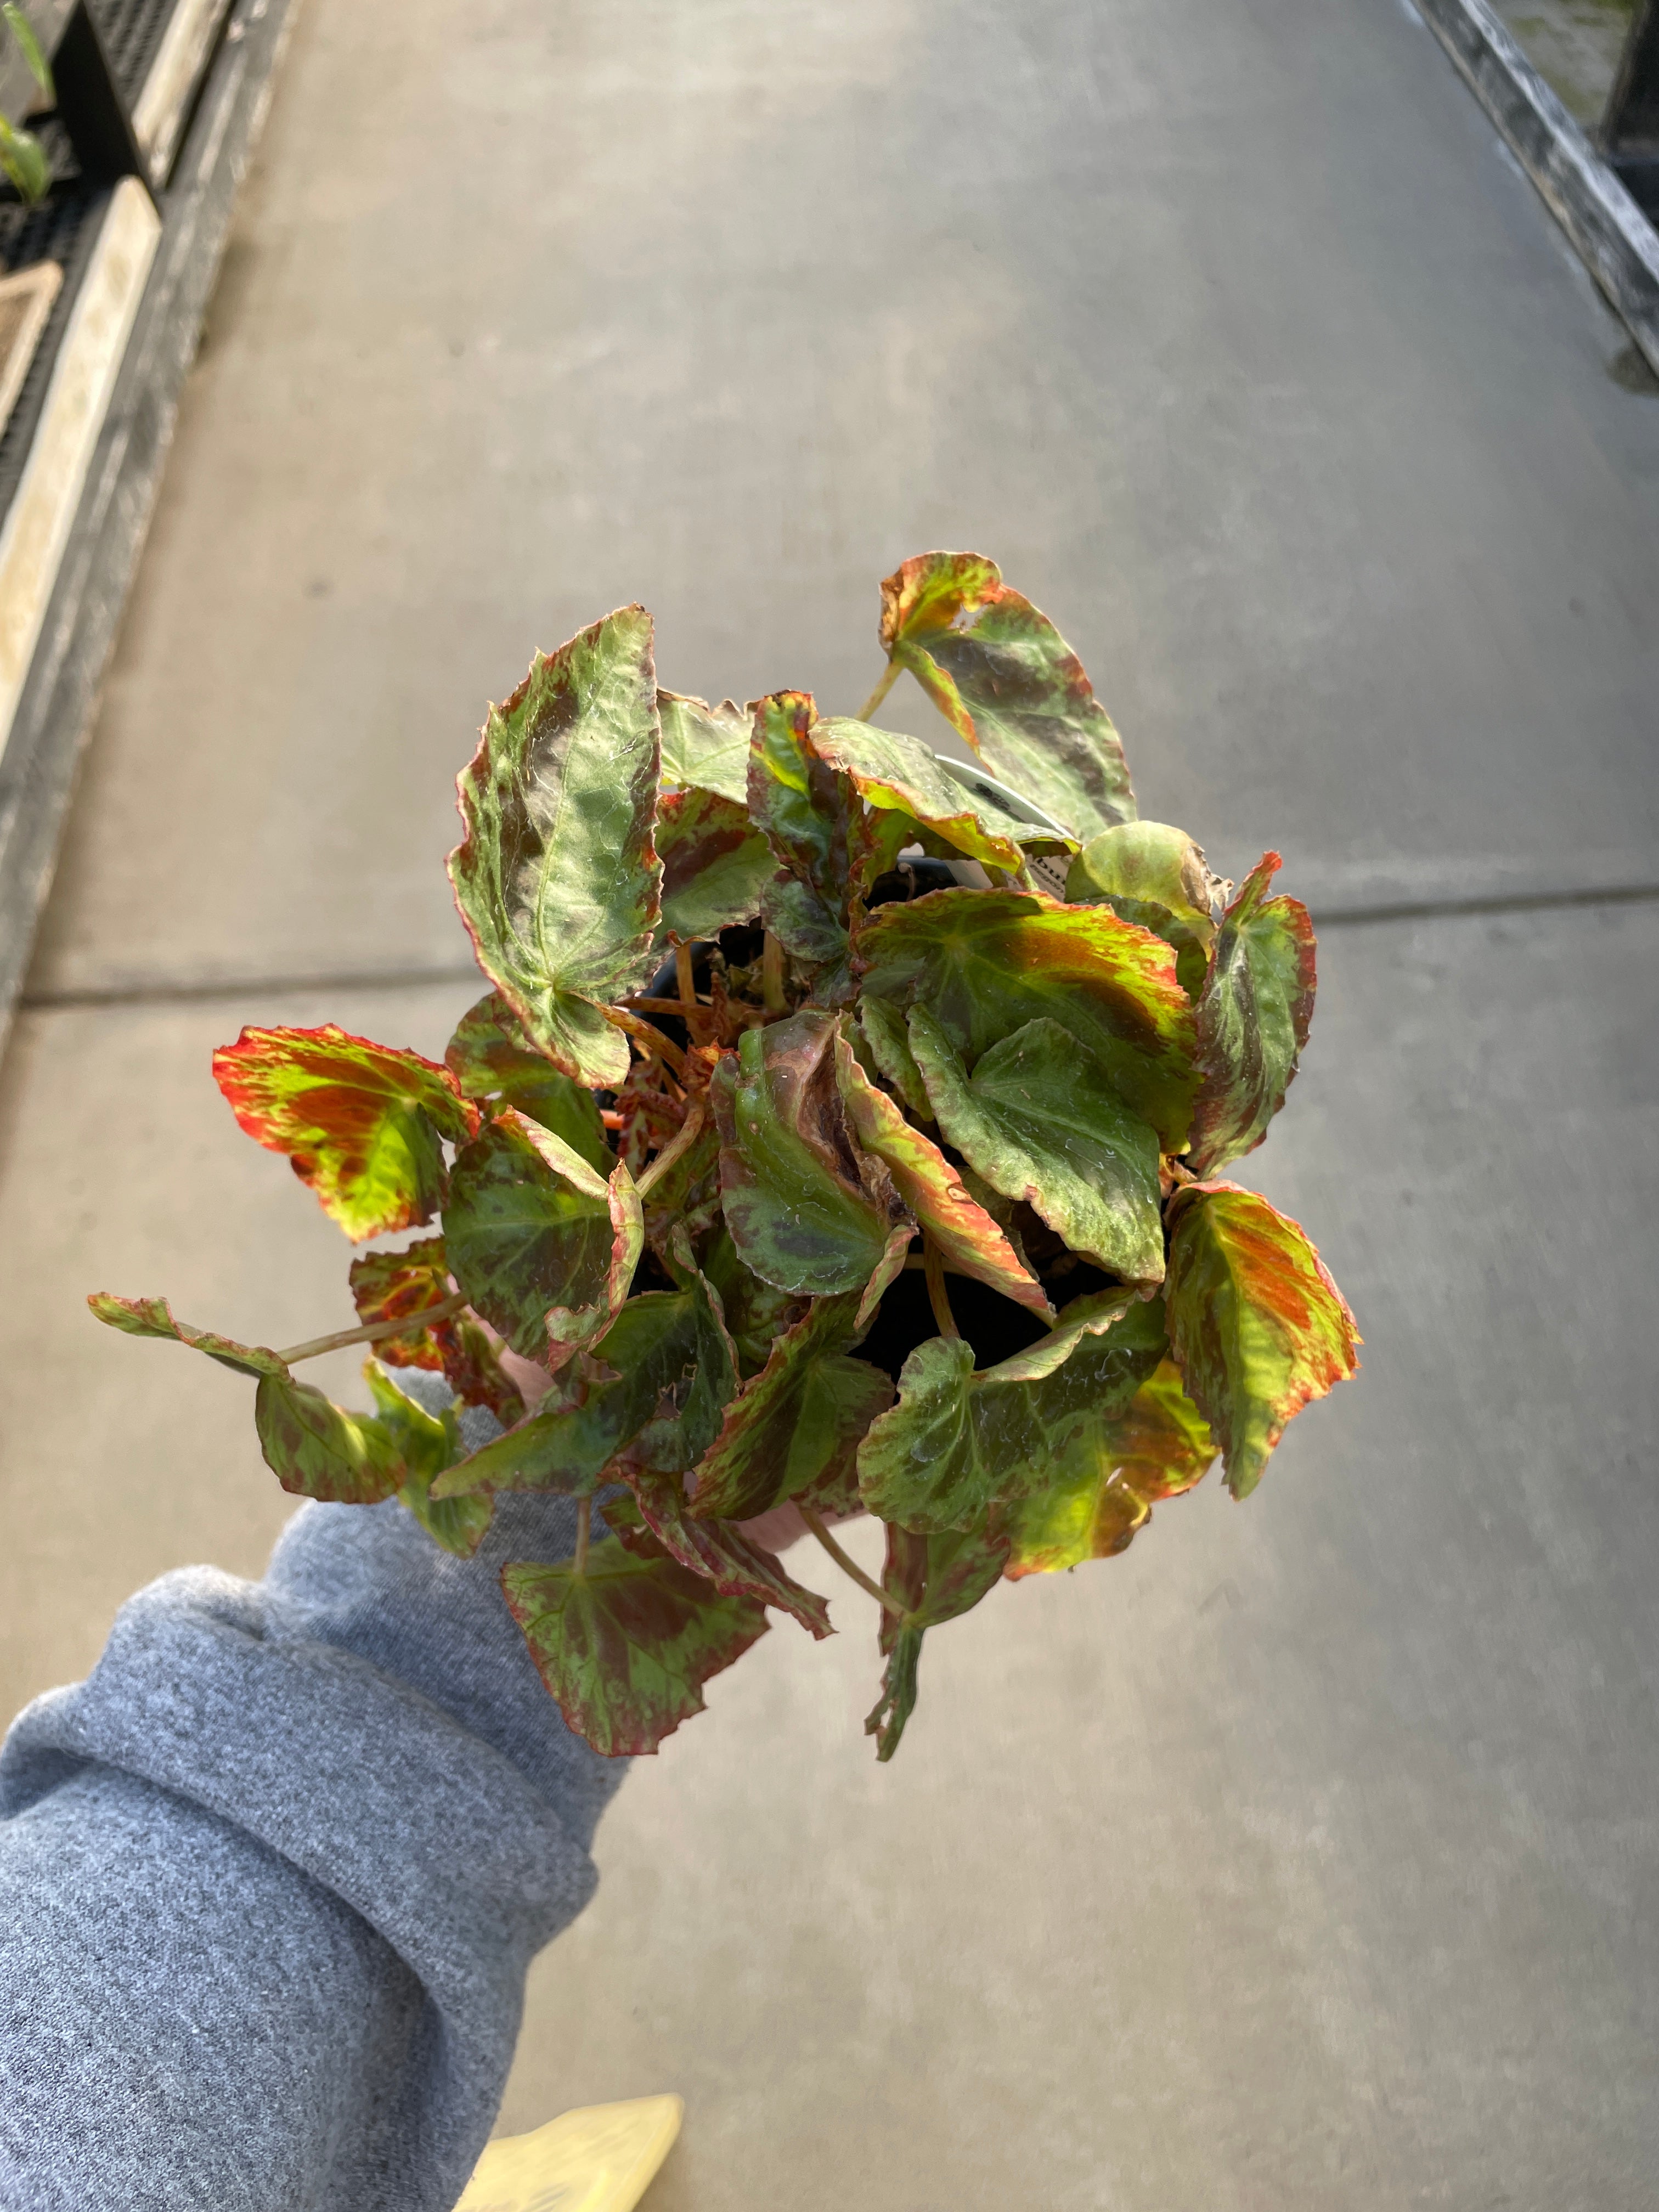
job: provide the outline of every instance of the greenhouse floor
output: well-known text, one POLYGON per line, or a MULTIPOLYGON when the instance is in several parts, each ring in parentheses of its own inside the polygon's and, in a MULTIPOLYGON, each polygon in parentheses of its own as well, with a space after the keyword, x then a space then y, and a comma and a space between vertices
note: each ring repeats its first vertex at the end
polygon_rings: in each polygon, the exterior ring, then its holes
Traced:
MULTIPOLYGON (((979 547, 1061 624, 1121 726, 1146 815, 1183 823, 1234 877, 1271 845, 1321 925, 1321 1004, 1310 1054, 1270 1143, 1246 1168, 1319 1242, 1367 1337, 1362 1376, 1297 1423, 1248 1505, 1206 1483, 1111 1561, 1007 1589, 927 1643, 918 1714, 896 1762, 878 1769, 860 1727, 877 1680, 872 1608, 848 1589, 823 1647, 783 1623, 622 1792, 599 1832, 598 1899, 538 1964, 501 2126, 523 2130, 570 2106, 678 2089, 687 2121, 647 2211, 1373 2212, 1382 2205, 1639 2212, 1659 2171, 1659 1382, 1650 1244, 1659 1143, 1659 398, 1541 205, 1413 11, 1382 0, 1056 0, 1015 10, 982 0, 483 0, 462 32, 438 0, 302 10, 210 315, 0 1086, 0 1239, 10 1290, 1 1461, 0 1715, 89 1666, 125 1595, 187 1560, 256 1573, 290 1505, 258 1462, 245 1387, 221 1370, 97 1329, 86 1291, 165 1291, 190 1319, 278 1344, 343 1324, 345 1247, 285 1167, 237 1134, 207 1061, 244 1021, 320 1022, 433 1051, 477 989, 443 879, 455 771, 532 653, 627 599, 654 609, 663 681, 717 697, 797 684, 848 712, 874 680, 878 579, 927 547, 979 547)), ((925 732, 928 708, 902 686, 890 718, 925 732)))

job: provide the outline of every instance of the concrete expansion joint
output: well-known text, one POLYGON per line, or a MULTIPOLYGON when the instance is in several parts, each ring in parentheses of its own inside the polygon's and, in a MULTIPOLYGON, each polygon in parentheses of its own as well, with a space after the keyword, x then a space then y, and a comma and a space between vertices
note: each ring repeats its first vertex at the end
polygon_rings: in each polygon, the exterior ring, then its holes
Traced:
MULTIPOLYGON (((25 992, 18 1000, 19 1012, 40 1013, 221 1001, 260 997, 382 991, 394 992, 481 985, 483 980, 474 965, 266 972, 242 976, 141 978, 25 992)), ((1423 921, 1471 919, 1508 914, 1539 914, 1659 902, 1659 880, 1622 884, 1457 897, 1424 898, 1346 907, 1314 907, 1313 920, 1321 933, 1357 927, 1423 921)))

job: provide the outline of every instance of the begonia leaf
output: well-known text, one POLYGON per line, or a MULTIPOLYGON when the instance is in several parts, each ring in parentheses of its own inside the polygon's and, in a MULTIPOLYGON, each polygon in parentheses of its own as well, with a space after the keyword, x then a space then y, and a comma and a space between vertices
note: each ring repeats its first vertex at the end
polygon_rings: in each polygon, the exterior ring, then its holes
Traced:
POLYGON ((1228 1488, 1239 1498, 1254 1490, 1285 1426, 1297 1412, 1356 1370, 1358 1339, 1352 1315, 1304 1230, 1257 1194, 1228 1182, 1182 1186, 1169 1209, 1172 1229, 1167 1293, 1170 1342, 1188 1394, 1202 1413, 1224 1455, 1228 1488))
POLYGON ((720 1215, 720 1133, 712 1106, 698 1100, 678 1133, 658 1156, 641 1190, 647 1242, 655 1249, 662 1248, 678 1226, 697 1236, 720 1215))
POLYGON ((665 1068, 659 1060, 636 1060, 617 1097, 618 1154, 637 1179, 652 1153, 665 1148, 681 1130, 685 1113, 684 1103, 668 1094, 665 1068))
POLYGON ((1223 918, 1208 982, 1198 1007, 1198 1056, 1202 1079, 1194 1112, 1189 1164, 1194 1174, 1206 1177, 1261 1144, 1285 1097, 1310 1034, 1316 991, 1316 941, 1308 909, 1291 897, 1266 896, 1280 857, 1269 852, 1251 872, 1223 918))
POLYGON ((900 1376, 898 1403, 872 1425, 858 1453, 860 1487, 868 1508, 884 1520, 924 1534, 974 1526, 991 1504, 1026 1495, 1045 1480, 1057 1449, 1081 1419, 1121 1410, 1163 1356, 1165 1324, 1159 1304, 1134 1301, 1129 1292, 1103 1292, 1073 1301, 1047 1339, 995 1366, 975 1373, 972 1346, 963 1340, 934 1337, 910 1353, 900 1376))
POLYGON ((780 1289, 821 1297, 865 1286, 884 1258, 902 1212, 884 1165, 857 1152, 851 1138, 835 1076, 836 1019, 827 1012, 808 1008, 783 1021, 745 1031, 737 1055, 722 1060, 711 1090, 721 1133, 721 1191, 726 1220, 741 1257, 755 1273, 780 1289))
POLYGON ((905 1106, 920 1120, 932 1121, 933 1107, 910 1048, 905 1013, 898 1005, 881 998, 866 997, 860 1000, 857 1011, 860 1029, 878 1073, 890 1084, 905 1106))
POLYGON ((471 1304, 524 1357, 559 1360, 599 1332, 624 1301, 644 1243, 640 1201, 625 1164, 618 1162, 609 1182, 551 1131, 507 1108, 456 1155, 444 1216, 446 1248, 451 1268, 471 1304))
POLYGON ((559 1136, 601 1173, 608 1176, 614 1163, 592 1091, 556 1069, 546 1057, 530 1044, 514 1012, 499 993, 491 993, 475 1005, 463 1018, 446 1051, 446 1061, 468 1098, 495 1101, 514 1108, 559 1136))
POLYGON ((959 853, 991 866, 1018 872, 1024 866, 1020 835, 1030 826, 985 802, 971 800, 962 785, 940 766, 931 750, 919 739, 845 718, 828 718, 811 724, 806 739, 821 762, 846 775, 866 802, 874 808, 896 811, 927 827, 959 853))
POLYGON ((752 713, 727 698, 713 706, 702 699, 659 689, 657 696, 661 727, 661 785, 664 792, 690 787, 714 793, 741 805, 746 804, 752 713))
POLYGON ((501 708, 491 708, 476 756, 457 781, 465 836, 448 863, 458 905, 483 967, 538 1045, 562 1072, 592 1087, 620 1085, 629 1065, 626 1037, 601 1009, 647 979, 659 908, 659 870, 652 840, 660 749, 648 614, 630 605, 583 631, 550 657, 538 654, 524 682, 501 708))
MULTIPOLYGON (((750 1540, 733 1523, 690 1517, 679 1480, 672 1474, 646 1473, 629 1476, 629 1485, 646 1524, 661 1547, 686 1567, 708 1579, 721 1595, 749 1598, 787 1613, 818 1639, 833 1632, 823 1596, 793 1581, 775 1555, 750 1540)), ((632 1548, 626 1533, 622 1540, 632 1548)))
POLYGON ((487 1532, 495 1510, 493 1498, 478 1495, 435 1504, 428 1498, 432 1481, 464 1455, 459 1425, 452 1408, 436 1416, 405 1394, 378 1360, 369 1359, 363 1369, 380 1423, 402 1462, 404 1478, 396 1493, 397 1499, 441 1547, 461 1558, 472 1558, 487 1532))
POLYGON ((582 1574, 570 1565, 509 1563, 501 1574, 504 1594, 541 1674, 571 1729, 606 1757, 650 1753, 685 1720, 705 1708, 701 1686, 741 1656, 769 1626, 764 1606, 749 1598, 719 1595, 708 1582, 666 1554, 642 1558, 611 1536, 592 1546, 582 1574))
POLYGON ((817 711, 809 694, 781 691, 757 702, 745 793, 749 818, 769 841, 782 873, 766 887, 762 909, 765 923, 793 957, 810 965, 834 965, 844 958, 847 948, 846 913, 850 884, 853 792, 850 783, 817 757, 809 741, 817 711))
POLYGON ((698 1519, 747 1521, 787 1499, 844 1482, 871 1423, 893 1401, 893 1385, 887 1374, 848 1352, 857 1334, 855 1296, 817 1299, 805 1314, 779 1337, 765 1365, 727 1407, 720 1435, 702 1460, 690 1510, 698 1519))
POLYGON ((972 1168, 1005 1197, 1028 1203, 1070 1249, 1127 1281, 1152 1285, 1162 1279, 1164 1265, 1158 1135, 1122 1103, 1096 1060, 1066 1030, 1048 1018, 1032 1021, 982 1054, 970 1079, 941 1026, 920 1006, 910 1015, 911 1043, 943 1134, 972 1168))
POLYGON ((1203 852, 1185 832, 1170 824, 1138 821, 1118 825, 1095 836, 1072 861, 1066 882, 1066 899, 1072 903, 1107 902, 1121 918, 1152 930, 1176 949, 1178 975, 1190 998, 1197 999, 1202 988, 1217 929, 1212 909, 1216 896, 1229 888, 1209 871, 1203 852))
POLYGON ((737 1350, 740 1370, 745 1379, 759 1371, 765 1364, 778 1338, 803 1314, 800 1297, 763 1280, 743 1261, 722 1218, 709 1238, 703 1259, 703 1272, 720 1299, 726 1326, 737 1350))
POLYGON ((89 1295, 87 1303, 95 1317, 122 1332, 133 1335, 172 1340, 199 1351, 234 1371, 253 1377, 286 1376, 289 1369, 276 1353, 265 1347, 247 1346, 213 1332, 200 1330, 175 1320, 165 1297, 130 1298, 102 1291, 89 1295))
MULTIPOLYGON (((1054 1317, 1046 1293, 994 1220, 975 1201, 939 1146, 907 1121, 897 1105, 867 1079, 843 1036, 836 1044, 837 1080, 860 1146, 885 1162, 900 1197, 915 1219, 933 1238, 948 1265, 989 1285, 1048 1321, 1054 1317)), ((1153 1225, 1158 1231, 1156 1140, 1146 1133, 1152 1144, 1153 1225)), ((1079 1056, 1073 1041, 1059 1032, 1074 1061, 1079 1056)), ((969 1146, 959 1146, 972 1159, 969 1146)))
POLYGON ((413 1053, 379 1045, 329 1024, 316 1030, 244 1028, 236 1042, 213 1054, 214 1076, 243 1130, 266 1148, 288 1155, 295 1171, 349 1237, 357 1242, 427 1222, 441 1200, 443 1188, 442 1138, 461 1142, 477 1127, 477 1109, 463 1100, 451 1072, 413 1053))
POLYGON ((440 1372, 445 1364, 438 1333, 444 1324, 421 1324, 417 1316, 453 1295, 448 1261, 441 1235, 419 1240, 402 1250, 378 1250, 353 1260, 349 1273, 349 1285, 360 1321, 368 1326, 407 1317, 416 1323, 407 1334, 382 1340, 376 1345, 376 1357, 389 1366, 410 1366, 440 1372))
POLYGON ((1046 616, 1002 581, 996 564, 975 554, 933 553, 908 561, 882 584, 881 642, 891 659, 912 672, 939 709, 997 777, 1027 793, 1081 838, 1136 816, 1135 802, 1119 735, 1092 690, 1081 664, 1046 616))
POLYGON ((1011 1540, 1006 1577, 1012 1581, 1035 1572, 1051 1572, 1120 1553, 1150 1517, 1152 1505, 1194 1487, 1216 1459, 1216 1447, 1206 1423, 1183 1389, 1178 1367, 1165 1358, 1118 1417, 1085 1420, 1061 1448, 1050 1480, 1031 1495, 996 1510, 994 1523, 1011 1540))
POLYGON ((878 1762, 891 1759, 916 1703, 920 1651, 926 1631, 962 1615, 977 1604, 998 1582, 1008 1554, 1008 1540, 981 1524, 969 1529, 923 1535, 890 1524, 882 1586, 905 1606, 902 1621, 884 1608, 878 1634, 879 1649, 886 1661, 880 1698, 865 1722, 865 1733, 876 1735, 878 1762))
POLYGON ((726 1407, 740 1388, 737 1352, 726 1329, 719 1296, 696 1266, 685 1228, 679 1224, 661 1255, 681 1293, 690 1300, 693 1343, 689 1370, 675 1389, 673 1411, 659 1413, 629 1448, 628 1460, 641 1468, 677 1476, 694 1467, 720 1431, 726 1407))
POLYGON ((264 1375, 256 1393, 255 1425, 263 1455, 286 1492, 313 1498, 356 1504, 376 1504, 396 1493, 404 1479, 404 1466, 394 1440, 380 1421, 351 1413, 331 1402, 322 1392, 285 1374, 264 1375))
POLYGON ((567 1370, 538 1410, 447 1472, 434 1483, 433 1495, 440 1499, 495 1491, 544 1491, 579 1496, 591 1495, 605 1468, 657 1417, 660 1399, 680 1383, 696 1357, 698 1317, 693 1298, 685 1292, 649 1291, 632 1296, 592 1350, 611 1379, 596 1379, 567 1370))
POLYGON ((763 890, 775 873, 777 863, 769 841, 751 827, 743 802, 699 787, 664 793, 659 802, 655 836, 662 869, 661 925, 680 941, 712 938, 726 927, 752 920, 761 910, 763 890))
POLYGON ((1075 907, 1015 890, 951 889, 878 908, 864 922, 855 948, 865 996, 927 1009, 971 1070, 984 1051, 1036 1018, 1054 1019, 1094 1055, 1123 1102, 1156 1130, 1164 1151, 1178 1151, 1186 1138, 1197 1080, 1194 1012, 1177 977, 1174 950, 1153 933, 1122 921, 1106 906, 1075 907))

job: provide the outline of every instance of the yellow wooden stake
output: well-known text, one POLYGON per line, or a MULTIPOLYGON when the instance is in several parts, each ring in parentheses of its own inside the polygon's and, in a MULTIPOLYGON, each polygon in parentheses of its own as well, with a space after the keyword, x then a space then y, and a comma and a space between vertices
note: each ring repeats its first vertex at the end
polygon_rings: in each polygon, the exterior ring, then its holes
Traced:
POLYGON ((490 2142, 481 2159, 455 2212, 633 2212, 679 2133, 684 2107, 678 2095, 665 2094, 568 2112, 536 2131, 490 2142))

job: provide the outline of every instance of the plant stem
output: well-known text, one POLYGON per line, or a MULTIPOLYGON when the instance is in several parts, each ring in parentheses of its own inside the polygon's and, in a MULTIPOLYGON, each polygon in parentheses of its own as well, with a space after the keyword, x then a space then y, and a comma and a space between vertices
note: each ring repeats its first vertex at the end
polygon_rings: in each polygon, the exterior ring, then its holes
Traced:
POLYGON ((697 1001, 693 970, 692 952, 690 944, 682 943, 676 946, 675 955, 677 980, 680 1000, 689 1016, 696 1008, 697 1001))
POLYGON ((884 702, 901 672, 899 663, 890 659, 883 676, 855 718, 867 723, 884 702))
POLYGON ((601 1009, 606 1018, 635 1040, 640 1045, 645 1056, 659 1056, 676 1074, 684 1074, 686 1056, 679 1047, 627 1006, 613 1006, 601 1009))
POLYGON ((933 1314, 942 1336, 954 1340, 959 1338, 960 1332, 954 1320, 945 1282, 943 1256, 931 1236, 924 1235, 924 1266, 927 1287, 933 1314))
POLYGON ((908 1616, 902 1602, 881 1587, 858 1565, 835 1539, 816 1510, 801 1501, 797 1501, 802 1518, 810 1533, 842 1571, 902 1623, 908 1616))
POLYGON ((787 1013, 787 1004, 785 994, 783 949, 781 943, 772 933, 765 933, 763 961, 763 992, 764 1004, 769 1015, 780 1016, 787 1013))
POLYGON ((278 1352, 276 1356, 289 1365, 357 1344, 368 1344, 411 1333, 433 1322, 447 1318, 461 1310, 468 1304, 465 1292, 456 1292, 446 1300, 397 1319, 367 1324, 309 1340, 278 1352))
POLYGON ((576 1577, 586 1577, 591 1535, 592 1499, 588 1497, 581 1497, 577 1502, 577 1522, 574 1569, 576 1577))

